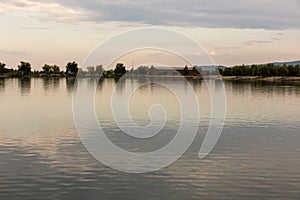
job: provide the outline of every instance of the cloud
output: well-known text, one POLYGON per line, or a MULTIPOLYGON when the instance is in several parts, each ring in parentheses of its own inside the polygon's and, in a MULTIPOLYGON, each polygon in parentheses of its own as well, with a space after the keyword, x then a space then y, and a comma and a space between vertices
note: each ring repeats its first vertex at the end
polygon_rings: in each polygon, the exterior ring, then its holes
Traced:
POLYGON ((215 49, 224 50, 231 50, 241 48, 238 46, 221 46, 223 47, 218 47, 215 49))
POLYGON ((247 41, 243 43, 244 45, 249 46, 261 44, 273 43, 275 41, 267 40, 249 40, 251 41, 247 41))
POLYGON ((35 31, 42 30, 49 30, 49 28, 43 27, 22 27, 22 29, 29 30, 37 30, 35 31))
POLYGON ((7 1, 0 1, 0 13, 5 14, 13 11, 17 13, 27 13, 29 16, 37 18, 41 20, 47 20, 47 21, 51 20, 63 22, 71 22, 75 23, 83 20, 89 15, 88 11, 80 8, 74 8, 71 6, 65 6, 55 1, 45 1, 25 0, 11 0, 7 1))
POLYGON ((85 22, 101 23, 110 21, 125 22, 135 22, 156 25, 173 25, 199 27, 222 28, 252 28, 279 29, 300 28, 300 9, 296 0, 229 0, 220 0, 216 1, 206 0, 191 0, 187 1, 177 0, 150 0, 146 1, 128 0, 112 1, 108 0, 15 0, 5 1, 0 3, 0 13, 9 10, 22 10, 28 12, 38 13, 44 17, 44 19, 72 22, 72 23, 85 22))
POLYGON ((17 51, 3 50, 0 49, 0 55, 9 55, 20 56, 27 55, 27 52, 23 51, 17 51))

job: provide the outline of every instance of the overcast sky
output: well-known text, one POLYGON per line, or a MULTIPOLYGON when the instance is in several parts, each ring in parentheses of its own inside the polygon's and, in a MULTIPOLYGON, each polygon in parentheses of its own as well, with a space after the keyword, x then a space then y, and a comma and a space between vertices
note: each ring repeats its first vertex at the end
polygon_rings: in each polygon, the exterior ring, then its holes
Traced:
POLYGON ((146 1, 126 0, 113 1, 105 0, 2 0, 0 4, 0 24, 1 28, 0 49, 0 62, 4 62, 10 67, 15 67, 20 60, 30 61, 37 70, 45 63, 58 64, 63 67, 68 61, 75 60, 81 63, 93 48, 111 36, 133 28, 153 26, 176 30, 192 38, 205 47, 217 64, 230 65, 238 64, 259 63, 274 61, 296 60, 300 59, 299 37, 300 33, 300 2, 296 0, 193 0, 186 1, 172 0, 150 0, 146 1))

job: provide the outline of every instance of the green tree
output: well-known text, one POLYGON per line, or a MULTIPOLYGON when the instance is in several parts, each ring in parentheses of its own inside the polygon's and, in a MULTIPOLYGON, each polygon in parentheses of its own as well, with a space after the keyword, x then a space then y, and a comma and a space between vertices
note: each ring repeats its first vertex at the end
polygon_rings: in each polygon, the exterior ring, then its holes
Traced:
POLYGON ((226 76, 232 76, 233 75, 232 72, 232 68, 230 67, 226 67, 224 70, 223 75, 226 76))
POLYGON ((243 76, 243 68, 239 66, 236 66, 232 68, 232 74, 235 76, 243 76))
POLYGON ((222 68, 218 68, 218 74, 223 75, 224 75, 224 70, 222 68))
POLYGON ((145 66, 141 66, 137 68, 136 71, 138 75, 148 75, 149 73, 149 67, 145 66))
POLYGON ((295 76, 300 76, 300 65, 296 65, 294 68, 295 72, 295 76))
POLYGON ((272 64, 270 65, 269 66, 270 76, 276 76, 276 67, 272 64))
POLYGON ((76 74, 78 71, 78 64, 74 61, 75 62, 71 62, 67 63, 66 68, 66 73, 69 74, 76 74))
POLYGON ((5 68, 6 64, 0 62, 0 73, 6 73, 6 69, 5 68))
POLYGON ((77 74, 79 76, 84 76, 86 74, 81 67, 80 69, 79 67, 77 74))
POLYGON ((96 71, 97 75, 101 75, 104 71, 103 66, 101 65, 97 65, 96 67, 96 71))
POLYGON ((116 66, 116 68, 114 70, 115 75, 121 76, 125 74, 127 72, 126 69, 126 68, 123 63, 118 63, 116 66))
POLYGON ((22 73, 24 75, 29 75, 31 72, 31 64, 27 62, 21 61, 21 63, 22 64, 18 65, 18 71, 22 73))
POLYGON ((116 75, 115 74, 113 70, 109 70, 104 72, 104 77, 111 78, 112 78, 116 75))
POLYGON ((52 68, 50 65, 46 64, 42 67, 43 72, 49 74, 51 72, 51 68, 52 68))
POLYGON ((184 74, 185 76, 189 75, 189 70, 188 66, 185 66, 184 69, 184 74))
POLYGON ((270 77, 270 68, 269 67, 264 65, 265 66, 261 66, 259 69, 259 74, 264 77, 270 77))
POLYGON ((256 65, 252 65, 251 68, 251 75, 254 76, 258 76, 258 66, 256 65))
POLYGON ((86 68, 88 69, 87 70, 88 74, 92 75, 95 74, 96 71, 95 70, 94 66, 90 66, 86 68))
POLYGON ((59 74, 60 72, 60 68, 56 65, 54 65, 51 67, 51 71, 55 74, 59 74))
POLYGON ((294 66, 292 65, 290 65, 287 67, 289 72, 288 73, 289 76, 296 76, 296 71, 294 66))
POLYGON ((287 67, 285 66, 278 66, 276 69, 276 75, 279 76, 285 76, 289 75, 289 71, 287 67))
POLYGON ((54 74, 52 73, 56 74, 60 73, 60 68, 56 65, 51 65, 45 64, 42 68, 43 71, 41 72, 48 74, 54 74))

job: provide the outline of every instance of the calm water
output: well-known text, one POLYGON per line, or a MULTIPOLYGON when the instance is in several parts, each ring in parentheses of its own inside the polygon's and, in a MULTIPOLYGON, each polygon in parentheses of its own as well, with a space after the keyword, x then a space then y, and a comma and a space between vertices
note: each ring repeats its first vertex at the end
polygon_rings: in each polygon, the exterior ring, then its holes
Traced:
MULTIPOLYGON (((146 174, 129 174, 116 171, 105 166, 93 158, 83 146, 74 127, 72 112, 72 104, 73 80, 59 79, 0 79, 0 199, 201 199, 300 199, 300 83, 295 83, 225 82, 227 98, 227 118, 221 138, 209 156, 202 160, 197 157, 209 121, 210 109, 208 94, 205 84, 199 81, 190 81, 199 99, 201 113, 201 123, 196 140, 183 157, 170 166, 159 171, 146 174)), ((110 139, 124 149, 147 152, 162 147, 170 141, 176 133, 180 116, 180 110, 175 96, 166 89, 158 85, 148 85, 138 90, 133 96, 130 103, 130 111, 137 124, 144 125, 149 124, 148 110, 150 106, 156 103, 162 104, 168 112, 168 120, 160 135, 146 141, 135 141, 121 134, 113 119, 110 109, 110 95, 116 84, 115 80, 105 80, 99 84, 96 95, 97 118, 110 139)), ((128 79, 117 86, 116 91, 120 96, 140 80, 128 79)), ((97 84, 94 79, 82 79, 78 84, 92 85, 97 84)), ((171 84, 179 84, 177 80, 164 80, 171 84)), ((184 90, 177 91, 184 95, 184 90)))

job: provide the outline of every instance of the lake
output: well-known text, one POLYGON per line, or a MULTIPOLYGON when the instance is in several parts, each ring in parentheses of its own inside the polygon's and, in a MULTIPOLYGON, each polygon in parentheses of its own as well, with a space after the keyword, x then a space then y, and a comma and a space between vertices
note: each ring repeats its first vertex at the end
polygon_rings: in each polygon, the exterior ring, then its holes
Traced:
MULTIPOLYGON (((161 134, 145 141, 134 139, 123 134, 116 124, 110 108, 110 98, 114 88, 117 96, 127 92, 142 80, 130 78, 117 85, 115 79, 106 79, 98 83, 92 78, 80 79, 75 86, 73 79, 57 78, 24 78, 22 79, 0 79, 0 199, 135 199, 285 199, 300 199, 300 83, 246 82, 225 81, 227 115, 222 135, 211 153, 205 159, 199 159, 198 154, 210 120, 211 108, 209 96, 205 82, 197 80, 188 80, 198 99, 201 115, 198 133, 192 145, 182 157, 171 165, 155 172, 140 174, 124 173, 107 167, 90 155, 82 143, 74 125, 72 107, 73 90, 76 85, 97 86, 95 107, 99 122, 109 138, 121 148, 134 152, 150 152, 163 147, 176 135, 180 118, 180 108, 175 96, 166 88, 156 84, 145 85, 134 93, 128 106, 133 119, 140 127, 150 123, 148 109, 154 104, 161 104, 169 115, 161 134)), ((172 85, 180 84, 178 80, 166 79, 162 82, 172 85)), ((184 89, 178 89, 177 94, 186 95, 184 89)))

